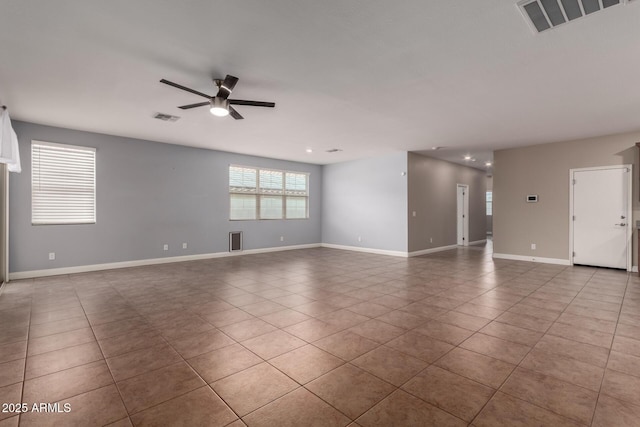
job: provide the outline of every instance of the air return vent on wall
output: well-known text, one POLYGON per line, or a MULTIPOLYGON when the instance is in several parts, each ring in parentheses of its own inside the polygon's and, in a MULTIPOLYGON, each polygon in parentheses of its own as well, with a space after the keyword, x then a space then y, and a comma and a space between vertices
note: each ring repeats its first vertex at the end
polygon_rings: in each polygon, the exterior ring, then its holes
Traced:
POLYGON ((626 3, 629 0, 525 0, 518 3, 521 11, 529 23, 535 31, 540 32, 556 27, 565 23, 618 4, 626 3))
POLYGON ((165 121, 175 122, 181 118, 179 116, 175 116, 163 113, 157 113, 155 114, 154 114, 153 118, 165 121))
POLYGON ((229 250, 230 252, 237 251, 241 251, 242 249, 242 234, 241 230, 236 232, 230 232, 229 235, 229 250))

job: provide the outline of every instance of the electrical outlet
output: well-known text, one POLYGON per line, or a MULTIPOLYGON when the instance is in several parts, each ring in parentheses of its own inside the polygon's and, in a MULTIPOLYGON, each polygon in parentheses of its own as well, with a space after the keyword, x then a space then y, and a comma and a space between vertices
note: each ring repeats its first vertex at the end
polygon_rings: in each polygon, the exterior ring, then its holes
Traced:
POLYGON ((187 249, 187 243, 186 242, 182 244, 182 248, 184 249, 187 249))
POLYGON ((433 243, 433 239, 434 238, 430 237, 430 243, 433 243))
POLYGON ((362 241, 362 237, 360 236, 358 236, 358 242, 361 242, 362 241))
POLYGON ((537 244, 533 243, 531 245, 531 250, 536 250, 536 245, 537 244))
POLYGON ((413 211, 412 214, 413 217, 416 217, 417 213, 416 215, 416 211, 413 211))
POLYGON ((284 236, 280 236, 280 241, 283 242, 284 240, 284 236))
POLYGON ((49 255, 49 260, 55 260, 55 252, 50 252, 49 255))
POLYGON ((169 249, 169 245, 168 244, 164 244, 163 246, 163 250, 166 251, 170 250, 169 249))

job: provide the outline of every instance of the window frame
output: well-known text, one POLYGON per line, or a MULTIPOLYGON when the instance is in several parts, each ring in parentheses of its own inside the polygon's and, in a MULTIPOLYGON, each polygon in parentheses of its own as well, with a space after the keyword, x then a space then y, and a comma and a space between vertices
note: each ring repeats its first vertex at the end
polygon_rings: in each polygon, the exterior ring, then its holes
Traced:
MULTIPOLYGON (((95 147, 56 143, 38 140, 32 140, 31 143, 31 204, 31 225, 36 226, 59 225, 88 225, 97 223, 97 150, 95 147), (53 147, 59 149, 82 152, 85 156, 91 152, 92 168, 91 169, 92 207, 92 218, 85 220, 80 220, 74 219, 68 220, 52 217, 50 211, 45 219, 36 219, 36 211, 34 203, 39 199, 34 191, 36 179, 40 179, 42 175, 42 170, 41 166, 36 164, 34 153, 40 147, 53 147)), ((66 181, 61 188, 66 189, 68 194, 71 187, 67 183, 72 181, 66 181)), ((74 162, 68 162, 72 165, 74 162)))
POLYGON ((485 194, 485 212, 486 216, 493 216, 493 191, 486 191, 485 194))
POLYGON ((308 172, 279 169, 235 164, 229 164, 229 168, 227 173, 229 193, 229 221, 267 221, 290 220, 308 220, 310 216, 309 202, 310 196, 310 173, 308 172), (230 172, 233 167, 254 170, 256 178, 254 191, 232 191, 230 179, 230 172), (243 195, 251 195, 255 197, 255 218, 232 218, 232 212, 231 199, 234 194, 243 195), (261 218, 261 199, 263 196, 270 197, 280 197, 282 201, 282 216, 279 218, 261 218), (261 171, 268 172, 277 172, 282 174, 282 190, 267 188, 265 192, 260 185, 260 179, 261 171), (287 197, 299 197, 305 199, 305 210, 304 217, 287 217, 287 197), (305 187, 304 194, 300 194, 303 190, 288 190, 286 180, 287 174, 305 175, 305 187))

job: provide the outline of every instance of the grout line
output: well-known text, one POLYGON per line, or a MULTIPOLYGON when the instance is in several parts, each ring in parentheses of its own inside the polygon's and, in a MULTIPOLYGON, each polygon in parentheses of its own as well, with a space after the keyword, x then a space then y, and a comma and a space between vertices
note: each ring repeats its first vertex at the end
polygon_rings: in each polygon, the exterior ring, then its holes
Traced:
POLYGON ((102 360, 107 368, 113 382, 113 386, 115 386, 119 396, 121 400, 120 401, 127 415, 127 418, 130 419, 129 415, 130 415, 121 392, 114 377, 110 367, 106 361, 106 358, 100 345, 92 324, 89 322, 85 308, 83 304, 82 305, 82 300, 79 296, 77 292, 77 288, 73 285, 74 292, 82 309, 90 329, 94 337, 95 343, 99 350, 102 355, 103 359, 102 360))
MULTIPOLYGON (((32 289, 29 308, 29 321, 27 327, 27 331, 25 351, 24 355, 25 361, 23 373, 22 384, 19 401, 23 403, 26 379, 26 375, 28 363, 28 358, 29 342, 31 323, 31 318, 33 314, 33 289, 32 289)), ((21 423, 22 413, 18 413, 18 425, 21 423)))
MULTIPOLYGON (((102 355, 102 360, 106 366, 114 386, 120 397, 120 403, 122 403, 122 406, 127 414, 127 418, 131 423, 131 414, 130 414, 121 391, 108 363, 97 336, 96 335, 93 326, 89 321, 86 310, 79 295, 78 294, 77 289, 74 285, 74 291, 87 320, 87 322, 95 340, 95 342, 102 355)), ((118 295, 122 296, 118 290, 109 285, 109 288, 113 288, 118 295)))
MULTIPOLYGON (((399 308, 390 308, 390 312, 397 311, 402 311, 402 309, 411 304, 418 302, 422 302, 429 298, 448 292, 457 287, 462 286, 473 286, 473 281, 481 277, 488 276, 492 274, 494 275, 501 270, 508 269, 510 265, 514 265, 520 267, 521 263, 517 262, 495 268, 493 270, 479 276, 469 278, 467 274, 460 274, 453 277, 447 277, 445 272, 447 269, 450 271, 455 269, 457 263, 451 261, 443 254, 439 254, 439 256, 430 258, 426 257, 423 259, 416 258, 416 261, 434 261, 432 262, 411 262, 411 260, 404 261, 398 260, 393 263, 394 266, 393 271, 398 272, 399 280, 409 280, 409 278, 416 278, 416 280, 422 279, 428 283, 434 283, 436 286, 443 287, 445 282, 447 287, 440 290, 435 294, 425 294, 425 297, 417 301, 413 301, 413 300, 403 307, 399 308)), ((365 285, 353 290, 353 292, 368 290, 372 288, 378 288, 388 282, 395 281, 393 277, 391 277, 387 280, 379 281, 380 280, 367 281, 367 278, 381 274, 377 265, 377 261, 373 261, 371 260, 387 259, 382 257, 363 254, 362 256, 353 257, 350 259, 356 262, 367 261, 366 266, 364 263, 358 264, 358 268, 348 271, 349 266, 347 262, 340 266, 341 269, 345 269, 347 275, 352 273, 352 276, 360 276, 358 277, 352 277, 347 281, 342 281, 338 283, 332 283, 331 286, 338 286, 345 283, 349 285, 350 282, 354 282, 367 283, 365 285)), ((484 255, 479 257, 466 251, 462 252, 457 249, 452 252, 458 261, 464 261, 464 267, 462 270, 458 269, 459 273, 471 273, 473 268, 469 266, 468 262, 473 262, 480 261, 482 265, 492 263, 495 267, 495 263, 484 255)), ((539 266, 534 265, 527 269, 518 268, 517 275, 506 279, 501 279, 496 281, 496 285, 490 288, 484 288, 477 286, 474 287, 481 289, 485 291, 461 303, 460 305, 469 304, 474 299, 489 292, 499 289, 514 279, 522 276, 537 269, 539 266)), ((287 282, 287 285, 282 288, 274 285, 274 284, 278 277, 276 274, 265 286, 274 289, 283 289, 288 292, 292 292, 293 295, 300 295, 296 292, 288 291, 293 286, 306 286, 309 288, 300 292, 312 293, 316 290, 323 290, 322 285, 310 285, 314 282, 310 279, 303 280, 297 283, 287 282)), ((434 365, 438 361, 455 349, 459 347, 461 343, 454 345, 450 350, 442 355, 432 363, 426 365, 426 367, 399 386, 392 385, 394 389, 374 405, 366 410, 363 414, 365 413, 388 398, 392 394, 399 390, 403 386, 429 367, 434 365)), ((496 309, 489 306, 482 306, 491 308, 497 311, 501 311, 501 315, 509 310, 516 305, 523 303, 523 301, 535 292, 546 285, 563 272, 567 270, 570 267, 566 267, 557 272, 549 279, 540 285, 534 290, 530 291, 526 296, 520 296, 520 299, 512 304, 507 308, 503 310, 496 309)), ((258 279, 254 279, 248 276, 254 276, 251 275, 242 276, 242 280, 252 280, 256 282, 256 285, 246 284, 241 285, 253 290, 250 291, 225 282, 225 286, 232 287, 243 291, 248 295, 257 295, 255 292, 262 292, 270 290, 268 289, 264 289, 256 288, 258 279)), ((160 291, 164 297, 162 300, 153 302, 159 302, 160 304, 164 301, 168 301, 173 297, 169 294, 170 289, 163 285, 159 286, 153 285, 145 289, 147 292, 152 291, 160 291)), ((322 269, 319 264, 314 268, 312 268, 299 275, 301 280, 302 277, 311 276, 318 278, 317 274, 322 272, 322 269)), ((176 352, 180 357, 182 362, 185 362, 196 375, 203 380, 205 384, 213 390, 216 395, 215 391, 211 385, 206 382, 180 353, 176 351, 176 352)), ((404 290, 419 290, 416 283, 416 285, 407 285, 404 287, 397 287, 391 294, 382 292, 385 295, 389 295, 404 290)), ((266 405, 278 400, 300 388, 304 388, 310 392, 305 386, 304 384, 301 384, 294 380, 299 386, 287 393, 265 404, 266 405)), ((593 278, 598 270, 595 270, 571 301, 573 302, 585 288, 590 280, 593 278)), ((192 290, 198 289, 197 290, 208 293, 218 300, 223 300, 213 293, 205 290, 208 286, 203 285, 199 285, 192 290)), ((230 265, 230 262, 215 262, 215 260, 208 260, 211 262, 203 262, 202 264, 207 266, 224 265, 230 265)), ((350 361, 343 361, 346 362, 319 377, 308 382, 307 384, 316 380, 321 377, 330 373, 335 369, 339 369, 347 364, 354 366, 350 361)), ((270 363, 271 359, 267 360, 259 356, 257 356, 262 362, 259 363, 265 363, 287 376, 286 374, 270 363)), ((499 390, 512 374, 520 365, 527 355, 525 355, 510 374, 506 378, 498 389, 499 390)), ((206 268, 208 269, 194 269, 195 273, 193 274, 200 274, 203 270, 207 270, 202 274, 209 274, 214 273, 212 269, 206 268)), ((395 337, 383 344, 377 343, 376 349, 370 350, 373 351, 383 346, 390 349, 387 344, 398 337, 395 337)), ((261 272, 268 268, 270 264, 266 263, 258 263, 261 272)), ((109 288, 113 289, 121 296, 123 295, 119 290, 121 287, 109 284, 109 288)), ((350 325, 349 328, 343 328, 329 335, 329 336, 346 331, 347 330, 356 325, 350 325)), ((328 315, 338 310, 348 310, 349 307, 345 307, 337 309, 330 313, 324 313, 318 316, 320 317, 328 315)), ((91 328, 96 343, 99 343, 93 329, 93 325, 89 321, 89 327, 91 328)), ((308 343, 304 345, 312 345, 316 348, 319 348, 314 344, 317 340, 309 342, 305 339, 302 340, 308 343)), ((425 320, 422 324, 435 320, 436 321, 440 320, 437 318, 425 318, 425 320)), ((181 294, 179 298, 188 298, 193 294, 189 292, 186 294, 181 294)), ((209 324, 211 324, 197 314, 189 310, 190 313, 209 324)), ((254 354, 251 350, 246 347, 241 343, 232 338, 233 341, 254 354)), ((294 307, 283 306, 282 310, 290 310, 297 311, 294 307)), ((413 331, 417 328, 406 329, 402 328, 404 330, 401 336, 411 331, 413 331)), ((252 260, 263 260, 267 258, 257 255, 252 260)), ((454 308, 446 310, 443 314, 451 312, 457 312, 455 306, 454 308)), ((167 345, 175 351, 175 348, 162 336, 163 341, 167 341, 167 345)), ((538 341, 548 334, 550 327, 541 335, 541 337, 538 341)), ((79 301, 81 301, 78 296, 77 289, 74 285, 73 289, 75 294, 79 301)), ((493 322, 498 322, 495 318, 493 319, 485 319, 488 320, 487 325, 493 322)), ((387 381, 372 374, 367 371, 364 371, 386 383, 387 381)), ((285 328, 281 328, 274 325, 276 329, 286 333, 285 328)), ((106 359, 101 347, 99 344, 99 348, 106 364, 106 359)), ((212 325, 216 329, 212 329, 227 335, 222 330, 212 325)), ((473 332, 472 336, 481 332, 479 331, 485 327, 483 327, 473 332)), ((276 272, 272 270, 267 270, 270 277, 276 272)), ((495 389, 492 396, 485 405, 490 401, 491 401, 497 392, 495 389)), ((33 315, 33 311, 30 311, 30 315, 29 328, 31 325, 31 318, 33 315)), ((234 375, 252 367, 249 367, 245 369, 229 375, 234 375)), ((152 326, 153 330, 157 333, 161 333, 156 328, 152 326)), ((86 312, 81 302, 81 306, 86 318, 86 312)), ((562 314, 571 304, 570 302, 561 313, 562 314)), ((234 308, 244 311, 241 307, 234 306, 234 308)), ((320 320, 317 316, 309 316, 314 319, 320 320)), ((370 319, 360 323, 366 322, 372 319, 377 319, 377 317, 372 318, 366 317, 370 319)), ((552 326, 556 322, 559 317, 554 321, 550 322, 552 326)), ((123 297, 129 305, 129 298, 123 297)), ((313 301, 323 302, 325 298, 313 301)), ((527 353, 527 354, 535 347, 535 343, 527 353)), ((113 378, 113 374, 110 374, 116 386, 115 378, 113 378)), ((237 413, 230 408, 234 414, 240 418, 237 413)), ((194 262, 188 264, 191 265, 200 265, 194 262)), ((507 271, 508 275, 513 274, 513 271, 507 271)), ((336 293, 336 296, 343 295, 345 293, 336 293)), ((145 315, 140 314, 140 317, 147 319, 145 315)), ((252 315, 254 319, 258 319, 263 320, 258 317, 252 315)), ((179 396, 175 396, 168 400, 176 399, 179 396)), ((467 378, 463 375, 455 373, 455 374, 465 378, 467 378)), ((395 349, 394 350, 406 354, 405 352, 395 349)), ((192 390, 180 395, 181 396, 191 392, 192 390)), ((153 406, 156 406, 165 403, 165 401, 153 406)), ((438 407, 431 403, 427 402, 431 406, 438 407)), ((627 277, 627 284, 624 286, 628 286, 629 280, 627 277)), ((137 310, 132 305, 132 309, 137 312, 137 310)), ((265 298, 266 301, 272 301, 271 299, 265 298)), ((315 257, 309 256, 309 259, 311 260, 315 257)), ((281 277, 288 277, 284 273, 281 277)), ((477 382, 478 381, 468 378, 471 381, 477 382)), ((24 378, 23 380, 23 394, 24 392, 24 378)), ((530 402, 526 402, 532 405, 537 406, 530 402)), ((317 249, 312 253, 318 253, 317 249)), ((31 300, 31 305, 33 301, 33 294, 31 300)), ((25 374, 26 372, 26 360, 25 362, 25 374)), ((620 315, 620 310, 618 314, 618 320, 620 315)), ((216 284, 216 286, 221 286, 221 284, 216 284)), ((27 346, 28 344, 28 334, 27 336, 27 346)), ((494 337, 498 339, 503 339, 498 337, 494 337)), ((425 361, 423 359, 417 358, 417 359, 425 361)), ((491 356, 484 355, 487 357, 493 357, 491 356)), ((327 265, 323 261, 323 265, 327 265)), ((190 272, 193 270, 188 270, 186 271, 190 272)), ((286 270, 290 272, 294 270, 286 270)), ((177 276, 169 276, 173 278, 177 276)), ((122 284, 120 280, 118 284, 122 284)), ((522 288, 526 290, 526 286, 522 288)), ((370 302, 370 300, 366 300, 366 302, 370 302)), ((219 349, 211 350, 213 351, 218 350, 219 349)), ((516 399, 523 400, 516 397, 516 399)), ((254 411, 259 409, 257 407, 254 411)), ((350 419, 352 417, 346 416, 350 419)), ((405 389, 404 392, 408 393, 405 389)), ((148 407, 143 410, 149 409, 148 407)), ((481 409, 478 414, 483 410, 481 409)), ((312 254, 309 251, 307 253, 312 254)), ((281 259, 279 257, 275 259, 281 259)), ((519 315, 519 313, 513 313, 519 315)), ((390 325, 398 327, 392 324, 390 325)), ((412 357, 416 356, 408 355, 412 357)), ((355 367, 359 369, 363 368, 355 367)), ((356 419, 362 414, 355 418, 356 419)), ((325 261, 328 257, 324 259, 325 261)), ((441 407, 440 409, 444 411, 441 407)), ((263 298, 261 295, 258 295, 263 298)), ((326 351, 321 349, 319 350, 326 351)), ((217 381, 223 378, 216 380, 217 381)))
MULTIPOLYGON (((512 377, 514 372, 519 369, 522 363, 528 355, 535 347, 546 335, 555 322, 553 322, 536 342, 536 344, 532 345, 527 353, 523 356, 515 367, 505 379, 502 383, 498 389, 496 389, 492 396, 483 406, 473 419, 471 423, 473 423, 496 394, 499 391, 508 395, 512 397, 517 397, 512 395, 501 390, 505 383, 512 377)), ((565 271, 571 267, 565 267, 540 286, 534 291, 530 292, 529 296, 534 293, 539 289, 550 283, 553 279, 561 274, 565 271)), ((544 409, 566 418, 563 414, 557 414, 557 413, 546 408, 542 408, 544 409)), ((532 402, 525 401, 532 405, 540 407, 532 402)), ((589 280, 587 280, 581 289, 585 287, 589 280)), ((595 270, 594 272, 591 277, 595 274, 595 270)))
POLYGON ((383 379, 357 366, 352 364, 351 361, 346 361, 345 363, 331 370, 320 376, 309 381, 302 386, 306 390, 314 395, 333 408, 347 417, 351 422, 355 422, 356 420, 388 397, 399 389, 399 387, 394 385, 383 379), (366 409, 365 411, 353 418, 336 407, 325 399, 306 387, 309 384, 333 372, 338 369, 345 367, 347 364, 354 368, 373 376, 377 379, 394 388, 395 389, 388 393, 372 406, 366 409))
POLYGON ((630 278, 630 274, 627 274, 627 280, 625 283, 625 287, 622 300, 619 309, 615 327, 612 336, 611 342, 607 356, 607 360, 605 366, 603 370, 603 374, 601 379, 595 406, 593 411, 590 425, 592 425, 594 420, 601 394, 605 376, 606 376, 608 367, 609 360, 616 334, 619 323, 620 317, 626 296, 630 278))
MULTIPOLYGON (((181 360, 175 363, 170 364, 162 367, 155 370, 148 371, 132 377, 124 379, 123 381, 128 380, 135 377, 147 374, 151 372, 166 368, 169 366, 176 365, 182 363, 189 367, 190 370, 202 381, 204 385, 172 397, 170 399, 164 400, 147 408, 145 408, 135 413, 131 414, 124 404, 124 398, 123 398, 118 384, 113 377, 110 367, 109 370, 120 395, 130 420, 131 415, 137 414, 163 404, 167 402, 175 399, 185 395, 194 391, 204 387, 209 387, 212 391, 227 407, 231 411, 232 411, 237 418, 240 419, 239 415, 234 411, 231 407, 213 388, 195 369, 175 348, 162 334, 159 330, 150 323, 149 324, 148 318, 140 313, 134 308, 136 306, 131 306, 133 310, 139 313, 142 318, 147 322, 154 332, 156 332, 161 339, 165 342, 165 344, 175 352, 181 360)), ((224 332, 215 327, 216 326, 211 325, 215 330, 220 332, 226 336, 227 336, 224 332)), ((122 295, 116 288, 116 291, 122 296, 122 295)), ((123 354, 128 354, 132 352, 123 353, 123 354)), ((204 321, 209 324, 211 323, 204 321)), ((130 303, 127 301, 128 305, 130 303)), ((196 314, 191 312, 189 313, 196 314)), ((222 348, 227 347, 223 346, 222 348)), ((216 349, 211 351, 218 350, 216 349)), ((128 299, 124 297, 123 298, 128 299)))

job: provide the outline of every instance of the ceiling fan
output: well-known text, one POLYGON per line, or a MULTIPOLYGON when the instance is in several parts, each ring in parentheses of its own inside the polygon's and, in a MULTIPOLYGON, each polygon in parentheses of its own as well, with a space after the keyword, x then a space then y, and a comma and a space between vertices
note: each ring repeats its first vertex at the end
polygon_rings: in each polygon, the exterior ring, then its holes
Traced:
POLYGON ((221 117, 230 115, 237 120, 244 118, 230 105, 240 105, 264 107, 275 107, 275 103, 271 102, 255 101, 232 99, 228 99, 239 79, 231 75, 227 75, 224 80, 220 79, 213 79, 218 89, 216 96, 211 96, 170 81, 161 78, 160 82, 177 88, 203 97, 208 99, 208 101, 180 106, 178 107, 184 110, 209 105, 210 107, 210 112, 214 115, 221 117))

